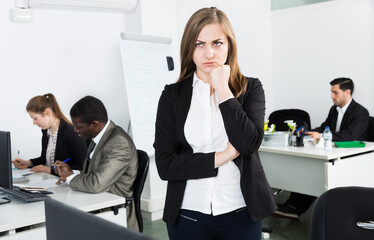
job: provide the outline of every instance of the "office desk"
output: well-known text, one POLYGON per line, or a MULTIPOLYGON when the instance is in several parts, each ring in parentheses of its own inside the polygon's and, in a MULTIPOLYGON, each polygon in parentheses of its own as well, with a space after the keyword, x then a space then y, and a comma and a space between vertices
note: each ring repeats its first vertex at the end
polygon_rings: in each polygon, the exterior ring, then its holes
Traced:
MULTIPOLYGON (((10 234, 13 234, 17 228, 39 224, 45 222, 44 201, 29 203, 26 204, 13 198, 11 203, 0 205, 0 232, 10 231, 10 234)), ((72 190, 67 184, 63 186, 58 186, 47 189, 55 194, 50 195, 52 198, 87 212, 104 209, 110 207, 120 205, 125 203, 125 198, 106 192, 95 194, 86 193, 72 190)), ((126 226, 126 214, 125 209, 122 208, 119 214, 116 216, 111 212, 102 213, 103 218, 116 222, 120 221, 122 226, 126 226)), ((57 177, 46 173, 35 173, 26 177, 30 178, 28 184, 29 186, 39 187, 32 185, 40 182, 41 180, 55 178, 57 183, 57 177)), ((13 173, 18 174, 29 173, 28 169, 24 170, 13 170, 13 173)))
POLYGON ((337 187, 348 186, 357 186, 374 187, 374 176, 373 172, 374 166, 374 142, 366 142, 366 147, 362 148, 333 148, 333 152, 327 152, 323 149, 317 149, 310 145, 303 147, 295 147, 291 146, 285 147, 267 147, 261 146, 259 150, 260 157, 268 180, 271 187, 316 196, 320 195, 327 190, 337 187))

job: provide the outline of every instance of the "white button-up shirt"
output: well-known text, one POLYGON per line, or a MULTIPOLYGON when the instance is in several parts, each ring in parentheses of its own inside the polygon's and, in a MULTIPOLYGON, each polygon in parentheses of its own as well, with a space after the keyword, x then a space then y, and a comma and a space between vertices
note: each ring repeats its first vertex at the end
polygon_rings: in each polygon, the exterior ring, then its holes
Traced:
POLYGON ((338 105, 336 108, 336 109, 338 113, 336 128, 336 131, 334 132, 339 132, 340 130, 341 123, 344 115, 346 111, 352 100, 352 99, 342 108, 341 109, 338 105))
MULTIPOLYGON (((218 106, 218 98, 216 94, 210 95, 210 85, 197 78, 196 74, 194 74, 193 89, 191 104, 184 128, 185 135, 188 142, 192 148, 194 153, 201 153, 220 152, 225 150, 228 145, 228 139, 220 110, 218 106)), ((240 187, 240 173, 238 168, 232 160, 218 168, 218 175, 215 177, 192 180, 187 181, 184 197, 181 208, 200 212, 206 214, 218 215, 230 212, 242 207, 246 206, 244 200, 240 187)))
MULTIPOLYGON (((58 129, 53 135, 52 130, 53 129, 48 129, 47 132, 48 138, 49 138, 46 151, 46 164, 44 164, 48 167, 54 166, 55 159, 56 143, 57 145, 58 129)), ((62 161, 65 159, 57 159, 62 161)))

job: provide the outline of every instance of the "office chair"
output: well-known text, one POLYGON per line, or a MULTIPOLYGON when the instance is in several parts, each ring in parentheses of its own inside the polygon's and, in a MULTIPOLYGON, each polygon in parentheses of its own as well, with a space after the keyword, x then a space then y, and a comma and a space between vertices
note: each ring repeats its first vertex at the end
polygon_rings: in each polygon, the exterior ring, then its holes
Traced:
POLYGON ((374 222, 371 225, 372 229, 366 229, 371 226, 359 227, 357 223, 368 221, 374 221, 374 192, 374 188, 360 187, 340 187, 329 190, 321 195, 317 200, 314 206, 312 214, 310 235, 312 240, 350 240, 354 239, 365 240, 374 239, 374 222))
POLYGON ((141 213, 141 196, 144 186, 148 171, 149 167, 149 158, 148 154, 144 151, 138 149, 137 151, 138 157, 138 165, 137 176, 133 184, 133 197, 131 198, 126 198, 126 202, 125 205, 126 207, 130 205, 131 203, 135 204, 135 212, 140 232, 143 232, 143 221, 141 213))
POLYGON ((150 240, 154 239, 141 233, 139 233, 94 215, 68 205, 62 202, 52 199, 46 199, 45 204, 46 232, 47 240, 80 240, 84 239, 97 240, 107 239, 116 240, 150 240))
MULTIPOLYGON (((271 124, 275 124, 275 127, 276 131, 288 131, 289 129, 288 125, 283 121, 289 120, 293 120, 296 124, 297 127, 303 126, 306 130, 310 130, 311 128, 311 123, 309 114, 305 111, 300 109, 282 109, 272 112, 269 116, 269 126, 271 126, 271 124)), ((275 191, 274 195, 276 196, 282 192, 284 191, 281 189, 279 189, 275 191)))
POLYGON ((366 140, 370 141, 373 141, 374 143, 374 117, 370 116, 369 120, 368 135, 368 139, 366 140))
POLYGON ((297 123, 297 127, 304 126, 305 129, 310 130, 311 128, 310 116, 309 115, 306 111, 299 109, 280 109, 282 110, 277 110, 273 112, 269 115, 269 127, 271 124, 275 124, 275 129, 278 131, 287 131, 290 129, 284 121, 288 120, 292 120, 297 123))
MULTIPOLYGON (((306 111, 299 109, 281 109, 273 112, 269 115, 269 126, 271 126, 271 124, 275 124, 275 127, 276 131, 288 131, 289 129, 288 125, 283 121, 289 120, 293 120, 296 123, 297 127, 303 126, 306 130, 310 130, 311 128, 310 116, 309 115, 306 111)), ((273 228, 269 227, 267 228, 263 227, 262 232, 265 233, 271 233, 273 228)), ((275 196, 279 195, 279 194, 284 191, 281 189, 277 189, 274 193, 275 196)))

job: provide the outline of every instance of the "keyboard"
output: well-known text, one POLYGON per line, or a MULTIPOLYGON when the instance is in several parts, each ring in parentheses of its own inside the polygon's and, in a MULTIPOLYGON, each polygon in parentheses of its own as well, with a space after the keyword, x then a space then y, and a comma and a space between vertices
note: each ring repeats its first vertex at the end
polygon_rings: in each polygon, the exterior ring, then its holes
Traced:
POLYGON ((7 189, 0 187, 0 191, 1 191, 6 195, 12 198, 14 198, 22 201, 26 203, 39 201, 43 201, 48 198, 50 198, 48 195, 40 193, 33 193, 25 191, 18 189, 7 189))

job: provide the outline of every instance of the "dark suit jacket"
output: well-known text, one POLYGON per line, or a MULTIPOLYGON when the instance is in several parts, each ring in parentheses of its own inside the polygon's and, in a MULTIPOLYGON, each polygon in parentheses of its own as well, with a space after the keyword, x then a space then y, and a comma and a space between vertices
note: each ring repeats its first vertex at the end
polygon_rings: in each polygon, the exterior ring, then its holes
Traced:
MULTIPOLYGON (((183 198, 187 180, 212 177, 216 176, 219 170, 214 167, 215 152, 207 153, 194 153, 187 141, 184 134, 184 126, 190 106, 192 95, 192 76, 184 81, 166 86, 160 98, 157 112, 155 141, 154 143, 156 164, 161 179, 168 181, 167 192, 163 220, 170 225, 175 225, 183 198)), ((265 98, 262 86, 258 79, 248 78, 248 85, 246 93, 238 98, 229 99, 219 105, 228 137, 230 142, 240 154, 238 158, 234 160, 241 173, 241 189, 252 220, 256 222, 271 214, 276 208, 275 199, 268 183, 257 151, 262 142, 264 131, 265 98)))
POLYGON ((369 123, 369 114, 368 110, 358 103, 352 99, 352 101, 346 111, 341 122, 340 131, 336 133, 336 128, 338 113, 335 106, 331 107, 327 118, 323 124, 319 127, 311 131, 316 131, 322 133, 327 125, 333 133, 333 141, 344 141, 363 140, 367 140, 368 127, 369 123))
MULTIPOLYGON (((85 140, 78 136, 74 131, 73 126, 61 120, 59 127, 57 137, 55 153, 55 160, 59 160, 63 161, 68 158, 72 158, 67 163, 72 169, 81 170, 83 167, 83 162, 84 162, 87 150, 87 146, 85 140)), ((47 130, 42 130, 42 147, 41 156, 37 158, 31 159, 33 166, 40 165, 40 164, 45 165, 46 163, 46 152, 49 139, 47 132, 47 130)), ((53 169, 51 173, 54 173, 53 169)))
MULTIPOLYGON (((133 183, 137 175, 138 161, 137 152, 134 143, 127 133, 120 127, 111 122, 110 121, 109 125, 96 148, 89 163, 85 160, 83 171, 72 179, 69 184, 72 189, 92 193, 109 192, 124 197, 132 197, 133 193, 133 183)), ((135 212, 133 211, 134 204, 131 204, 132 209, 127 210, 128 218, 128 227, 132 229, 137 229, 135 212)))

